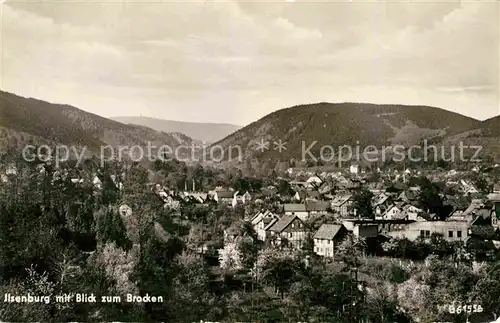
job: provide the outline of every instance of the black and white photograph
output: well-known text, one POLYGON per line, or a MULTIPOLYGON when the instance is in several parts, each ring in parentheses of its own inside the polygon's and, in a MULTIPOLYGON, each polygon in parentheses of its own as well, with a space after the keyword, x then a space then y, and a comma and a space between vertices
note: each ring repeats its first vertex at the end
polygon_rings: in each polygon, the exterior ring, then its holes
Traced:
POLYGON ((37 322, 300 323, 500 323, 500 1, 494 0, 52 0, 0 0, 0 322, 37 322))

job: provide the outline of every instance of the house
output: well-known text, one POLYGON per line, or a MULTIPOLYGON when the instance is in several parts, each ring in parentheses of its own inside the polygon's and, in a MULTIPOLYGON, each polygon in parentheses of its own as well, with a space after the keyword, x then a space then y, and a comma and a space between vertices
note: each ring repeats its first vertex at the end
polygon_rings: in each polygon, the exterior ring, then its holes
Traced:
POLYGON ((306 212, 307 210, 309 216, 325 214, 329 208, 330 207, 330 203, 325 201, 310 201, 306 202, 306 212))
POLYGON ((350 213, 350 209, 353 203, 353 196, 349 194, 348 195, 344 195, 338 196, 332 201, 331 202, 331 207, 332 211, 337 213, 341 216, 348 216, 350 213))
POLYGON ((479 192, 474 185, 462 179, 460 182, 461 188, 464 194, 467 195, 471 194, 475 194, 479 193, 479 192))
POLYGON ((415 188, 411 188, 402 192, 398 197, 399 200, 406 203, 412 204, 416 204, 418 199, 419 194, 419 190, 415 188))
POLYGON ((432 234, 440 234, 445 239, 449 241, 466 241, 471 224, 463 221, 421 221, 419 222, 415 222, 408 224, 404 230, 388 232, 389 236, 400 238, 405 238, 414 241, 420 238, 425 239, 429 239, 432 234))
POLYGON ((304 181, 290 181, 290 183, 289 183, 293 190, 294 189, 296 191, 312 187, 312 184, 304 181))
POLYGON ((356 165, 351 165, 350 168, 350 173, 354 174, 358 174, 360 170, 360 169, 359 165, 355 164, 356 165))
POLYGON ((296 202, 300 202, 305 200, 306 196, 306 194, 304 190, 299 190, 294 194, 293 198, 296 202))
POLYGON ((234 197, 234 193, 233 191, 225 190, 218 190, 220 191, 215 191, 213 197, 215 201, 222 204, 226 204, 231 205, 233 201, 234 197))
POLYGON ((296 215, 284 215, 282 218, 274 222, 274 224, 268 227, 268 231, 270 231, 270 237, 276 237, 276 244, 282 244, 286 241, 288 244, 290 246, 297 249, 301 248, 306 236, 306 232, 305 227, 302 220, 296 215))
POLYGON ((208 193, 198 192, 185 192, 184 195, 187 198, 195 201, 198 203, 203 203, 207 202, 208 198, 208 193))
POLYGON ((283 207, 285 215, 288 216, 296 215, 303 221, 308 218, 309 214, 308 210, 307 212, 306 204, 284 204, 283 207))
POLYGON ((381 216, 383 214, 388 211, 389 208, 393 206, 394 202, 393 198, 390 194, 386 193, 381 193, 372 200, 372 206, 375 212, 375 215, 381 216))
POLYGON ((343 226, 349 231, 353 233, 355 236, 365 238, 374 238, 378 237, 379 233, 379 225, 375 222, 371 220, 357 219, 347 219, 342 222, 343 226))
POLYGON ((399 219, 406 218, 406 214, 403 213, 403 209, 404 203, 400 202, 394 204, 387 209, 382 215, 378 216, 376 216, 376 219, 382 219, 386 220, 399 219))
POLYGON ((328 194, 332 192, 333 190, 333 186, 330 184, 326 182, 323 182, 318 188, 318 192, 321 194, 328 194))
POLYGON ((320 199, 321 197, 320 193, 318 191, 314 190, 310 190, 305 193, 306 201, 308 200, 312 200, 316 201, 320 199))
POLYGON ((244 194, 238 191, 235 194, 234 192, 233 201, 233 206, 236 204, 245 204, 251 201, 252 199, 252 197, 248 191, 247 190, 244 194))
POLYGON ((269 211, 264 211, 266 212, 260 212, 255 216, 251 219, 251 223, 254 229, 257 234, 258 239, 262 241, 266 241, 267 236, 268 238, 268 233, 270 233, 270 231, 266 231, 266 228, 271 224, 273 224, 279 219, 278 216, 269 211))
POLYGON ((313 236, 314 246, 314 251, 317 255, 327 257, 334 257, 335 252, 338 245, 342 243, 342 241, 348 232, 346 228, 341 224, 323 224, 313 236))
POLYGON ((312 176, 307 179, 306 183, 310 185, 315 185, 313 186, 319 187, 323 182, 323 181, 319 176, 315 175, 316 176, 312 176))
POLYGON ((393 199, 391 195, 387 193, 383 192, 374 197, 372 202, 372 206, 375 208, 379 206, 385 206, 385 208, 393 203, 393 199))
POLYGON ((409 205, 404 205, 403 208, 402 213, 405 214, 405 218, 408 220, 411 220, 416 221, 421 219, 419 216, 424 212, 423 210, 413 205, 411 205, 407 204, 409 205))

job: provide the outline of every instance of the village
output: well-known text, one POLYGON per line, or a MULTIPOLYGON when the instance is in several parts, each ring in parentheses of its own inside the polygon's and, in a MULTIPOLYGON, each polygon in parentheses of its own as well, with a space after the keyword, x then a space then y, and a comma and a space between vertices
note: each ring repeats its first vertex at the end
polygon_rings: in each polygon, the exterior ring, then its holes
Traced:
MULTIPOLYGON (((412 178, 422 177, 422 171, 407 170, 379 173, 379 181, 368 181, 371 173, 360 170, 359 165, 353 165, 348 169, 334 173, 287 170, 286 179, 278 178, 275 184, 256 190, 237 191, 231 187, 220 187, 204 191, 196 188, 195 180, 184 183, 184 190, 175 190, 158 183, 149 182, 148 186, 164 202, 164 207, 182 219, 183 206, 190 205, 208 212, 215 207, 238 212, 244 221, 251 225, 259 242, 268 247, 283 246, 300 250, 310 239, 313 244, 313 251, 317 256, 334 259, 337 247, 349 234, 368 241, 374 252, 388 241, 401 239, 429 241, 434 234, 449 242, 459 242, 470 246, 474 241, 487 242, 493 248, 500 248, 500 183, 491 183, 486 190, 477 188, 471 180, 464 180, 466 173, 470 179, 481 174, 480 166, 476 165, 468 171, 431 171, 427 173, 431 180, 444 184, 438 195, 442 202, 440 214, 435 213, 430 208, 426 209, 421 197, 421 188, 416 184, 411 185, 412 178), (369 205, 360 205, 359 196, 362 191, 368 192, 369 205), (288 191, 279 193, 279 188, 285 181, 288 191), (392 178, 391 185, 387 187, 383 177, 392 178)), ((224 241, 229 242, 238 238, 237 230, 228 226, 224 231, 224 241)), ((129 216, 135 211, 124 201, 119 208, 122 215, 129 216)), ((198 250, 210 253, 218 250, 209 250, 213 244, 202 242, 198 250)), ((91 180, 96 189, 102 189, 102 177, 96 176, 91 180)), ((83 179, 70 179, 74 183, 83 183, 83 179)), ((123 184, 112 177, 121 189, 123 184)), ((492 170, 498 170, 498 165, 494 165, 492 170)))
MULTIPOLYGON (((463 179, 463 174, 454 170, 436 176, 435 180, 444 180, 445 186, 440 196, 447 214, 439 215, 423 208, 419 196, 421 187, 408 185, 408 178, 422 175, 407 169, 400 174, 395 170, 394 185, 386 188, 381 182, 366 183, 356 164, 345 172, 315 174, 311 172, 299 172, 294 174, 292 169, 288 169, 289 177, 290 195, 279 194, 276 187, 270 186, 257 193, 220 188, 205 192, 197 191, 194 184, 187 190, 179 192, 166 189, 159 185, 154 186, 155 191, 164 201, 166 207, 180 210, 181 203, 194 203, 199 206, 214 202, 235 209, 239 208, 258 209, 253 213, 245 212, 244 219, 249 222, 255 231, 259 240, 269 246, 284 245, 298 249, 302 248, 308 237, 312 237, 314 254, 332 259, 336 253, 336 248, 348 233, 380 245, 392 239, 430 239, 432 235, 439 235, 447 241, 469 243, 474 240, 489 241, 496 248, 500 248, 500 228, 498 222, 500 215, 500 184, 493 184, 489 192, 480 191, 472 182, 463 179), (356 196, 363 186, 371 195, 371 214, 367 217, 359 214, 356 205, 356 196), (319 223, 319 228, 314 232, 308 232, 310 222, 319 223), (270 208, 268 201, 273 201, 270 208), (305 181, 297 180, 307 178, 305 181)), ((229 227, 224 231, 227 241, 235 240, 236 236, 229 227)), ((477 165, 469 172, 473 174, 480 172, 477 165)))
MULTIPOLYGON (((254 171, 252 176, 245 176, 241 169, 216 169, 177 162, 156 161, 149 165, 110 163, 103 168, 90 161, 77 168, 68 163, 56 168, 49 161, 32 164, 12 163, 2 170, 0 184, 7 203, 23 203, 15 197, 35 193, 33 203, 42 196, 65 201, 60 207, 65 220, 57 225, 66 233, 64 238, 75 243, 83 256, 98 256, 110 248, 124 248, 120 257, 128 270, 138 270, 137 254, 145 244, 137 231, 152 223, 145 236, 160 244, 149 251, 158 258, 170 250, 172 241, 179 241, 196 264, 208 270, 205 279, 207 291, 216 295, 238 293, 252 301, 252 317, 267 297, 286 307, 301 270, 321 270, 321 277, 338 281, 345 274, 358 290, 341 286, 341 293, 356 304, 373 304, 373 297, 381 298, 376 288, 388 278, 374 278, 370 268, 378 265, 381 271, 398 270, 389 275, 409 275, 432 269, 437 276, 443 273, 433 267, 450 260, 457 271, 497 262, 500 246, 500 190, 498 165, 476 164, 444 169, 440 167, 369 168, 354 164, 345 169, 324 170, 319 167, 288 168, 283 170, 267 170, 264 175, 254 171), (279 266, 291 266, 291 273, 279 266), (81 221, 90 221, 88 226, 82 226, 81 221), (134 259, 132 268, 128 259, 134 259)), ((331 310, 335 318, 349 318, 360 308, 342 301, 331 310)), ((462 305, 443 301, 435 315, 443 317, 462 305)), ((129 286, 132 275, 112 274, 113 280, 129 286)), ((51 203, 44 202, 34 211, 50 214, 51 203)), ((403 277, 393 284, 403 288, 413 280, 403 277)), ((150 294, 161 295, 162 286, 158 285, 159 291, 145 290, 150 294)), ((474 303, 483 311, 485 304, 474 303)), ((325 293, 338 293, 329 287, 325 293)), ((117 266, 114 262, 107 264, 113 268, 117 266)), ((126 293, 138 293, 133 288, 126 293)), ((395 313, 406 313, 394 308, 395 313)))

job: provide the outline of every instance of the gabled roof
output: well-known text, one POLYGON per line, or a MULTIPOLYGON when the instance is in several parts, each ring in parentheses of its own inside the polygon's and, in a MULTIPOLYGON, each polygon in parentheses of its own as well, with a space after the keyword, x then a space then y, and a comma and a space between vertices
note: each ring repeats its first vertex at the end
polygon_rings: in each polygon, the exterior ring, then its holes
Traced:
POLYGON ((331 203, 331 205, 335 207, 339 207, 341 206, 352 198, 352 195, 343 195, 341 196, 337 196, 331 203))
POLYGON ((305 212, 307 211, 306 206, 305 204, 284 204, 284 211, 287 212, 305 212))
POLYGON ((271 218, 270 222, 265 226, 264 230, 266 231, 270 230, 270 228, 274 226, 274 225, 279 219, 274 217, 272 218, 271 218))
POLYGON ((373 205, 376 206, 377 206, 386 202, 390 197, 390 195, 382 193, 374 199, 373 205))
POLYGON ((296 219, 300 220, 297 215, 285 215, 271 226, 270 228, 269 226, 269 230, 278 233, 280 233, 285 229, 296 219))
POLYGON ((473 199, 469 206, 464 212, 463 214, 467 215, 468 214, 474 214, 478 212, 484 205, 484 203, 480 200, 475 199, 474 201, 473 199))
POLYGON ((323 224, 314 235, 313 238, 316 239, 329 240, 333 240, 337 235, 342 228, 344 226, 340 224, 323 224))
POLYGON ((252 224, 253 225, 257 224, 261 220, 264 215, 263 212, 258 212, 257 214, 252 217, 250 221, 252 224))

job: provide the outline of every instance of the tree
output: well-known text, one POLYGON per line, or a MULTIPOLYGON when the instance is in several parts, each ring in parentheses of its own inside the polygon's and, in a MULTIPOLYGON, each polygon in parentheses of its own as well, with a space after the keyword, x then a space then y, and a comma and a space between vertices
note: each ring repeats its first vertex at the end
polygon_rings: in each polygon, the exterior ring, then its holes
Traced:
POLYGON ((276 293, 280 294, 283 300, 284 295, 295 281, 299 272, 303 271, 303 264, 294 257, 288 249, 279 249, 269 248, 263 250, 259 255, 255 265, 251 273, 257 280, 262 281, 269 285, 273 286, 276 293))
POLYGON ((342 242, 337 250, 337 253, 345 264, 350 268, 358 268, 362 263, 361 261, 365 254, 365 251, 367 247, 366 242, 363 238, 359 237, 349 234, 342 242))
POLYGON ((420 189, 419 191, 418 200, 421 207, 425 210, 431 213, 436 214, 443 220, 448 214, 446 214, 443 202, 440 196, 441 190, 439 186, 431 181, 425 177, 420 177, 417 181, 419 184, 420 189))
POLYGON ((353 207, 356 211, 358 216, 365 218, 374 218, 374 213, 373 209, 372 204, 373 193, 370 191, 366 189, 362 189, 356 193, 354 197, 353 207))
POLYGON ((286 195, 292 195, 293 191, 288 181, 284 180, 280 180, 278 186, 278 190, 279 194, 286 195))
POLYGON ((228 271, 232 271, 239 270, 243 268, 242 258, 242 254, 236 243, 227 243, 224 248, 219 251, 219 258, 220 266, 223 270, 228 271))
POLYGON ((113 207, 103 207, 95 214, 96 224, 97 240, 102 244, 109 242, 114 242, 120 247, 128 250, 132 247, 131 242, 128 238, 127 235, 125 226, 117 209, 113 207))

